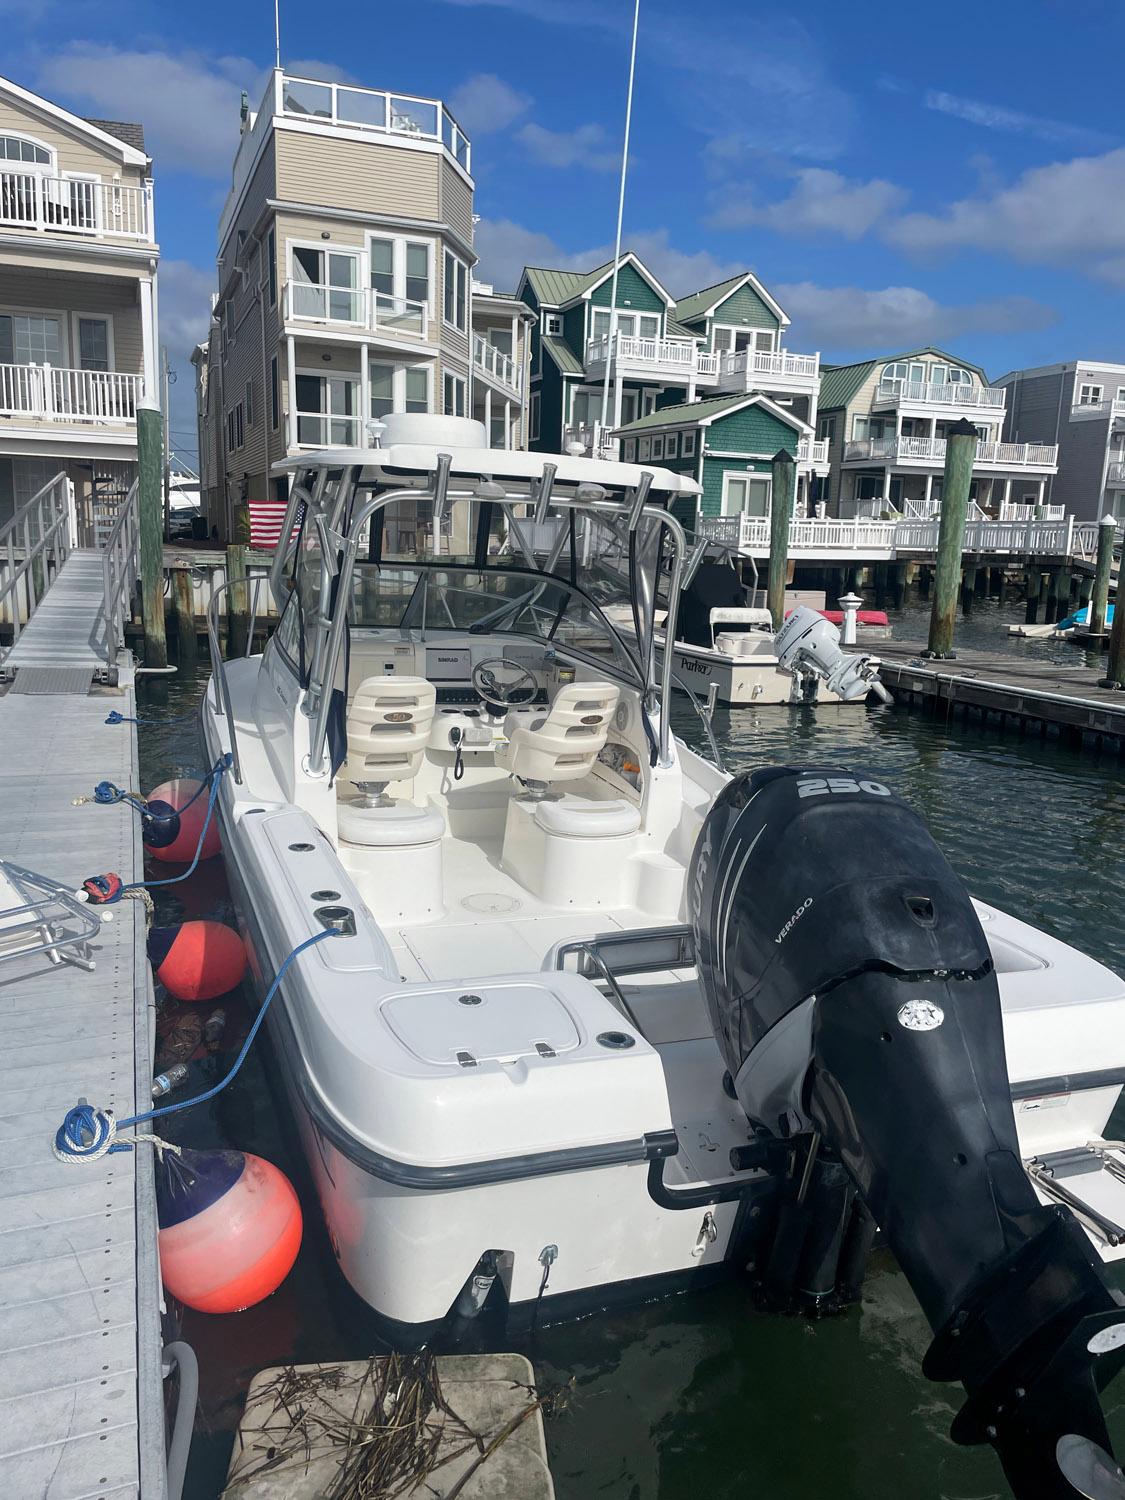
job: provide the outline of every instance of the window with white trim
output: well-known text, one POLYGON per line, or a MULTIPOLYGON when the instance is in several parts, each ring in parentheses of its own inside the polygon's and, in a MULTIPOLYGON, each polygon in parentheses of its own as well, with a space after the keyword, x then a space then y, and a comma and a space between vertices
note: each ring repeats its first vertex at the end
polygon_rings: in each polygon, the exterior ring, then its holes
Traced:
POLYGON ((462 377, 446 372, 443 377, 443 411, 445 415, 465 417, 466 380, 462 377))
POLYGON ((443 313, 444 321, 463 332, 467 331, 468 281, 468 267, 456 256, 447 249, 444 254, 443 313))
POLYGON ((1079 389, 1079 399, 1078 404, 1082 406, 1097 405, 1103 400, 1104 388, 1101 384, 1081 383, 1079 389))
POLYGON ((631 438, 624 440, 623 446, 623 461, 629 463, 635 462, 636 453, 636 440, 631 438))
POLYGON ((696 431, 691 431, 683 433, 682 442, 682 457, 687 458, 694 457, 696 452, 696 431))
POLYGON ((369 363, 370 379, 370 417, 379 419, 393 412, 426 413, 430 411, 430 367, 426 365, 405 365, 371 359, 369 363))
POLYGON ((11 135, 0 135, 0 161, 12 162, 42 166, 51 166, 53 162, 53 153, 49 148, 27 139, 11 135))
POLYGON ((638 440, 638 461, 643 462, 650 459, 651 455, 651 441, 648 437, 643 437, 638 440))
POLYGON ((561 336, 563 332, 563 320, 562 315, 556 312, 545 312, 543 316, 543 332, 545 336, 552 337, 561 336))
POLYGON ((297 372, 295 398, 298 443, 310 446, 353 446, 358 444, 360 429, 360 409, 359 382, 354 377, 297 372))
POLYGON ((425 332, 425 319, 432 301, 432 246, 428 241, 371 234, 369 238, 369 283, 375 298, 376 321, 386 326, 393 316, 395 328, 422 336, 425 332))
POLYGON ((818 416, 817 429, 817 436, 818 440, 834 441, 836 433, 836 413, 828 415, 818 416))
POLYGON ((1119 404, 1125 402, 1125 386, 1117 387, 1116 400, 1119 404))
POLYGON ((664 458, 664 437, 661 433, 653 437, 651 441, 651 455, 654 460, 664 458))
POLYGON ((48 315, 13 313, 0 315, 0 364, 21 364, 25 365, 49 363, 57 366, 63 363, 64 336, 63 321, 60 317, 48 315))
POLYGON ((227 451, 230 453, 242 448, 244 444, 244 404, 240 402, 227 413, 227 451))
POLYGON ((678 456, 679 436, 677 433, 668 433, 665 439, 665 459, 673 459, 678 456))
POLYGON ((329 251, 317 247, 294 245, 291 249, 292 306, 290 310, 293 316, 354 323, 363 322, 363 297, 360 288, 360 254, 355 251, 329 251))
POLYGON ((76 350, 78 367, 84 370, 107 372, 111 369, 111 327, 108 318, 79 315, 75 318, 76 330, 76 350))

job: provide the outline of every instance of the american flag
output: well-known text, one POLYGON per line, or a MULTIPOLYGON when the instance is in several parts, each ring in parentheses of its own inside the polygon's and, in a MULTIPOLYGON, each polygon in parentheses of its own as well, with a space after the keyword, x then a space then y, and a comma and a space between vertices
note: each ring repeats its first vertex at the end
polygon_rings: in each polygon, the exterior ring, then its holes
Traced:
POLYGON ((256 548, 265 549, 275 549, 279 541, 287 507, 287 503, 271 500, 249 500, 251 532, 251 545, 256 548))

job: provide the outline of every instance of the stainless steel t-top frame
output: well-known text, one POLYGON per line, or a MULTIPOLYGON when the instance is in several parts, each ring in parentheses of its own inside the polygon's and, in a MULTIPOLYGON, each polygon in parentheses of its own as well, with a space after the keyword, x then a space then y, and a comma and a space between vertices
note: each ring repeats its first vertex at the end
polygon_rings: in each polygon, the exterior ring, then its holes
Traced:
MULTIPOLYGON (((347 455, 311 454, 298 465, 269 583, 280 612, 289 600, 284 578, 295 551, 295 531, 304 506, 305 524, 317 527, 324 564, 319 595, 316 638, 303 708, 311 723, 307 771, 314 776, 323 775, 331 690, 338 669, 355 560, 366 527, 376 513, 402 500, 430 499, 436 518, 454 501, 501 506, 511 535, 530 566, 546 575, 561 556, 566 527, 540 567, 513 507, 533 505, 536 522, 553 512, 573 511, 603 518, 636 534, 643 529, 653 557, 660 558, 662 548, 650 546, 664 531, 671 543, 665 640, 674 641, 686 542, 681 523, 659 505, 647 502, 654 475, 644 471, 638 484, 616 501, 602 485, 581 484, 569 495, 555 490, 556 464, 546 461, 539 479, 521 493, 494 479, 463 479, 451 475, 452 455, 439 452, 430 485, 381 491, 357 505, 357 492, 367 487, 361 477, 366 464, 347 455)), ((671 764, 671 733, 667 708, 672 692, 672 650, 663 653, 659 695, 656 690, 653 610, 657 579, 645 577, 639 584, 645 595, 634 612, 640 630, 637 659, 647 704, 660 707, 658 758, 662 767, 671 764)))

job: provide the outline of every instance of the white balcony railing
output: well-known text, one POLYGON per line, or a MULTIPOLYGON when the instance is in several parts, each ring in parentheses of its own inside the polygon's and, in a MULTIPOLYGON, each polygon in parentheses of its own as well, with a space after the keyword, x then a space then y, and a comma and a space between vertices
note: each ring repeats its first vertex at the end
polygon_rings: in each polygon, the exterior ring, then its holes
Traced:
POLYGON ((143 379, 140 375, 59 368, 48 365, 0 364, 0 415, 51 422, 85 424, 127 424, 135 421, 137 404, 141 396, 143 379))
MULTIPOLYGON (((791 521, 788 554, 827 558, 851 555, 888 558, 908 554, 936 552, 940 529, 940 514, 927 519, 876 520, 867 518, 802 520, 791 521)), ((1070 516, 1061 519, 1016 521, 982 518, 968 520, 962 544, 966 552, 1092 558, 1096 552, 1098 523, 1078 523, 1070 516)), ((739 515, 735 516, 700 518, 696 528, 700 536, 757 556, 768 556, 770 541, 770 518, 739 515)))
POLYGON ((467 173, 470 169, 471 149, 469 139, 440 100, 418 96, 398 95, 385 91, 283 75, 276 107, 279 113, 359 131, 440 141, 451 156, 467 173))
POLYGON ((473 358, 476 365, 500 383, 517 393, 521 388, 519 369, 511 357, 479 336, 474 336, 473 345, 473 358))
POLYGON ((617 461, 619 457, 620 441, 608 434, 608 430, 602 428, 599 422, 575 424, 564 429, 564 451, 580 448, 583 455, 617 461))
POLYGON ((1006 403, 1006 392, 1004 388, 972 385, 967 383, 939 383, 893 380, 882 382, 876 390, 874 405, 907 403, 1003 409, 1006 403))
POLYGON ((152 240, 152 186, 139 187, 83 178, 58 178, 31 171, 6 169, 0 172, 0 226, 94 237, 118 237, 140 240, 152 240))
POLYGON ((297 411, 296 415, 297 421, 297 443, 301 447, 361 446, 360 417, 356 415, 340 415, 297 411))
MULTIPOLYGON (((672 367, 687 375, 693 372, 695 363, 696 347, 693 341, 673 339, 643 338, 629 335, 615 334, 617 362, 655 367, 672 367)), ((586 365, 604 364, 610 352, 610 335, 604 334, 588 340, 586 348, 586 365)))
POLYGON ((1116 398, 1092 402, 1076 402, 1072 405, 1071 412, 1072 419, 1079 418, 1112 416, 1116 418, 1125 417, 1125 400, 1116 398))
POLYGON ((424 341, 428 333, 428 308, 424 302, 395 297, 372 289, 340 287, 296 281, 285 283, 283 312, 286 320, 322 323, 410 337, 424 341))
MULTIPOLYGON (((897 523, 893 521, 858 519, 794 519, 790 524, 789 555, 800 553, 833 556, 853 553, 892 554, 897 523)), ((768 555, 770 540, 770 517, 740 516, 701 518, 696 529, 701 537, 757 554, 768 555)))
POLYGON ((770 351, 745 350, 725 352, 719 356, 718 376, 720 384, 746 377, 758 376, 806 381, 818 379, 819 373, 819 354, 805 355, 792 353, 786 350, 770 351))
POLYGON ((797 449, 797 463, 826 464, 828 461, 828 450, 829 444, 827 439, 822 440, 799 438, 797 449))
MULTIPOLYGON (((946 440, 942 438, 912 437, 897 437, 855 439, 846 444, 845 459, 904 462, 944 463, 946 452, 946 440)), ((989 465, 1048 469, 1057 465, 1058 445, 1018 443, 979 442, 975 462, 989 465)))

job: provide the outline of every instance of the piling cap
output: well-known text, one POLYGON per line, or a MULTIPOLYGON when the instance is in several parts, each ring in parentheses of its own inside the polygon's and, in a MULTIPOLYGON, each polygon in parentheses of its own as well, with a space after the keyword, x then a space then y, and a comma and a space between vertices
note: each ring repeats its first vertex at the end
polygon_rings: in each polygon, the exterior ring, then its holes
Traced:
POLYGON ((958 436, 978 436, 977 427, 966 418, 962 418, 947 428, 947 437, 958 436))
POLYGON ((792 454, 788 450, 780 449, 773 457, 772 464, 785 463, 794 464, 795 460, 792 454))
POLYGON ((1116 519, 1107 513, 1100 518, 1099 526, 1111 526, 1115 528, 1118 524, 1116 519))

